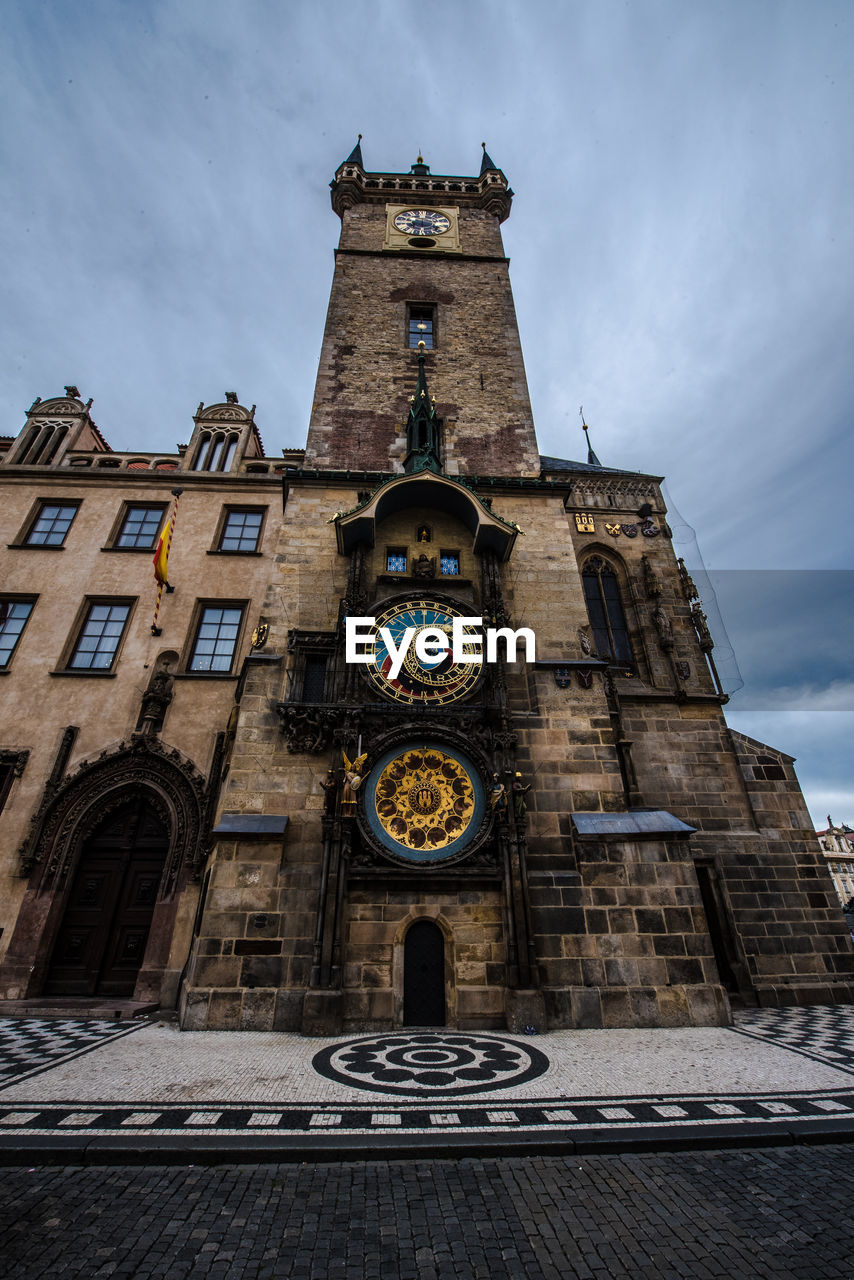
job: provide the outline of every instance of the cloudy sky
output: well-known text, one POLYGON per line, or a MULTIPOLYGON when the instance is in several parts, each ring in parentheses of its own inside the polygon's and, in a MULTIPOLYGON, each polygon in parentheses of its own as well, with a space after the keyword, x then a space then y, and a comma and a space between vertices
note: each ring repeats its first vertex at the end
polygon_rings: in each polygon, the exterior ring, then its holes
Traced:
POLYGON ((477 173, 482 139, 518 194, 505 234, 541 451, 583 458, 577 406, 583 403, 598 454, 606 464, 667 475, 670 501, 698 536, 745 683, 728 708, 730 724, 794 754, 814 818, 854 821, 854 705, 851 506, 854 315, 851 122, 854 117, 854 10, 848 0, 460 0, 408 6, 386 0, 5 0, 0 14, 5 308, 0 313, 0 433, 17 434, 29 403, 77 383, 113 448, 172 448, 189 437, 195 408, 233 388, 256 412, 269 454, 304 443, 337 235, 326 184, 361 132, 366 167, 406 171, 420 148, 436 173, 477 173))

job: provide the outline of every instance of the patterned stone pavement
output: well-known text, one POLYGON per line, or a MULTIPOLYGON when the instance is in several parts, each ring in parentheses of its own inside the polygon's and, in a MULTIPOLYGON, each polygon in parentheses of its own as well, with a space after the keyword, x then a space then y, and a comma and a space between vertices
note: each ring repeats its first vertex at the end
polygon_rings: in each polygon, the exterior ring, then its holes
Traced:
POLYGON ((448 1031, 385 1033, 324 1041, 277 1033, 183 1033, 163 1023, 121 1024, 70 1019, 0 1018, 0 1159, 100 1160, 162 1158, 228 1159, 246 1150, 265 1160, 428 1151, 455 1155, 495 1150, 598 1150, 801 1140, 854 1134, 854 1007, 748 1011, 733 1028, 561 1032, 535 1037, 448 1031))
POLYGON ((8 1280, 120 1277, 234 1280, 461 1280, 601 1280, 605 1279, 841 1280, 850 1276, 850 1209, 854 1199, 854 1166, 849 1145, 792 1148, 583 1156, 201 1167, 0 1169, 0 1253, 8 1280))

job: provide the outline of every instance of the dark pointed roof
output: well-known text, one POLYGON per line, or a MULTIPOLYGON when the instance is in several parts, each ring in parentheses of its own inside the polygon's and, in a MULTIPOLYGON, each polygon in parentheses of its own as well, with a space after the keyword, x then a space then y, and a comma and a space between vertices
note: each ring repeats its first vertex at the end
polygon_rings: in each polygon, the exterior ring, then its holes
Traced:
POLYGON ((591 472, 616 475, 631 475, 635 476, 645 473, 603 466, 597 461, 580 462, 544 455, 539 455, 542 472, 557 472, 561 471, 586 473, 591 472))
POLYGON ((584 429, 586 435, 588 447, 588 463, 594 466, 601 467, 602 465, 592 446, 588 432, 589 432, 589 428, 585 425, 584 429))
POLYGON ((482 144, 483 152, 479 176, 490 170, 500 171, 491 158, 486 150, 486 145, 484 141, 482 144))
POLYGON ((589 434, 589 427, 585 420, 583 412, 583 405, 579 410, 588 451, 588 463, 594 466, 601 467, 601 463, 592 447, 589 434))
POLYGON ((362 134, 359 132, 357 142, 350 154, 344 162, 344 164, 351 163, 357 164, 360 168, 364 168, 361 147, 362 134))

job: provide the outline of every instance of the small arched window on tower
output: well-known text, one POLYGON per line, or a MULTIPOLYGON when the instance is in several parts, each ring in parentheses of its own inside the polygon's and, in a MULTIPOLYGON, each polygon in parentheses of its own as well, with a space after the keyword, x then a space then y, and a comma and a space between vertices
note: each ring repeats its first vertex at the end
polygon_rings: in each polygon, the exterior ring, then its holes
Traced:
POLYGON ((593 635, 594 650, 599 657, 623 664, 634 665, 634 660, 616 570, 600 556, 594 556, 584 564, 581 575, 587 610, 593 635))
POLYGON ((238 434, 234 432, 202 432, 192 469, 196 471, 229 471, 238 443, 238 434))

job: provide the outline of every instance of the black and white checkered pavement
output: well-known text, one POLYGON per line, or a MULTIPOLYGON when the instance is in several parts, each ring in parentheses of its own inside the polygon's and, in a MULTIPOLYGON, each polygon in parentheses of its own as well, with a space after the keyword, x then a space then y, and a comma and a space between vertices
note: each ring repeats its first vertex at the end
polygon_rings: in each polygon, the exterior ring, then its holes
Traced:
POLYGON ((749 1010, 738 1014, 733 1031, 796 1053, 854 1075, 854 1005, 839 1006, 815 1006, 749 1010))
MULTIPOLYGON (((610 1094, 591 1092, 580 1077, 573 1088, 532 1095, 559 1047, 547 1037, 532 1041, 493 1033, 401 1032, 337 1041, 320 1050, 296 1037, 281 1036, 283 1050, 296 1055, 293 1092, 280 1081, 272 1095, 247 1102, 220 1061, 223 1091, 193 1094, 190 1079, 180 1100, 164 1075, 163 1091, 140 1096, 115 1090, 116 1053, 135 1055, 132 1045, 104 1057, 113 1092, 98 1093, 98 1049, 145 1026, 80 1019, 0 1018, 0 1151, 68 1149, 71 1143, 93 1154, 101 1143, 151 1150, 164 1143, 177 1150, 200 1143, 226 1150, 306 1150, 338 1144, 352 1150, 404 1146, 469 1149, 485 1142, 523 1150, 526 1143, 588 1145, 631 1142, 800 1141, 817 1132, 854 1134, 854 1007, 816 1007, 742 1012, 732 1030, 712 1029, 717 1037, 747 1038, 834 1070, 813 1082, 808 1064, 771 1082, 733 1090, 733 1082, 692 1090, 684 1079, 677 1087, 644 1094, 621 1092, 616 1077, 610 1094), (93 1062, 81 1065, 80 1089, 52 1095, 48 1081, 25 1089, 24 1100, 3 1090, 76 1057, 95 1053, 93 1062), (329 1084, 364 1090, 365 1098, 329 1099, 329 1084)), ((158 1039, 169 1034, 149 1028, 147 1040, 158 1039)), ((175 1070, 179 1070, 180 1046, 175 1045, 175 1070)))
POLYGON ((12 1084, 50 1069, 61 1063, 90 1052, 109 1042, 138 1030, 140 1025, 117 1024, 112 1022, 74 1018, 0 1018, 0 1090, 12 1084))
POLYGON ((740 1127, 777 1126, 791 1131, 827 1119, 854 1121, 854 1087, 850 1090, 748 1094, 694 1095, 564 1099, 538 1099, 536 1103, 453 1104, 408 1103, 394 1108, 387 1105, 320 1104, 282 1107, 206 1103, 202 1105, 102 1104, 9 1104, 0 1107, 0 1133, 28 1134, 145 1135, 155 1137, 194 1135, 260 1137, 272 1138, 334 1132, 343 1135, 434 1133, 444 1136, 512 1132, 517 1140, 524 1135, 575 1139, 608 1132, 703 1130, 706 1136, 740 1127))

